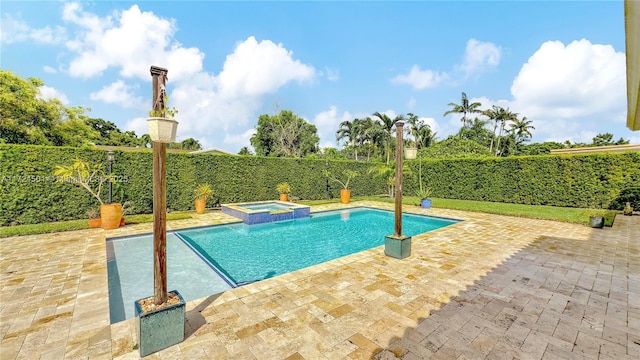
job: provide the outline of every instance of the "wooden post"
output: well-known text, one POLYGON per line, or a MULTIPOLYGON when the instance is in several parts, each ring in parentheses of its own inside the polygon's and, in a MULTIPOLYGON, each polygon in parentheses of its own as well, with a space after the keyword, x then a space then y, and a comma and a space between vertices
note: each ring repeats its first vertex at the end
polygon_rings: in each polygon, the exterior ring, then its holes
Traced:
POLYGON ((402 184, 403 150, 403 122, 400 121, 395 123, 396 127, 396 178, 395 209, 395 236, 402 236, 402 184))
MULTIPOLYGON (((154 247, 154 304, 159 305, 165 302, 168 298, 167 289, 166 236, 166 144, 158 142, 153 142, 153 210, 154 218, 153 225, 154 247)), ((168 70, 152 66, 151 69, 153 92, 153 102, 152 106, 156 106, 156 101, 158 97, 158 76, 162 75, 163 70, 165 75, 168 70)))

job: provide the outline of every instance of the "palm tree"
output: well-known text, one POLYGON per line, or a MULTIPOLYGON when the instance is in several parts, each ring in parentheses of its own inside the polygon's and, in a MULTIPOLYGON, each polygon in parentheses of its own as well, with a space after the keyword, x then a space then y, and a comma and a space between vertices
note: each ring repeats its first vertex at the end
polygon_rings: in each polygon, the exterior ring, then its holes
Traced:
POLYGON ((474 141, 481 145, 485 146, 489 145, 489 142, 493 139, 493 135, 489 130, 484 127, 488 124, 488 120, 484 120, 477 117, 476 116, 470 124, 468 128, 461 128, 458 134, 459 137, 474 141))
POLYGON ((535 127, 531 125, 532 121, 527 119, 526 116, 521 119, 516 118, 510 126, 510 130, 515 132, 516 138, 516 142, 520 144, 530 140, 532 136, 531 130, 535 129, 535 127))
POLYGON ((435 143, 436 133, 432 131, 431 127, 427 124, 421 124, 414 136, 416 137, 416 142, 419 149, 428 147, 435 143))
POLYGON ((396 122, 401 121, 405 119, 403 115, 398 115, 392 120, 388 115, 378 112, 374 112, 373 116, 377 117, 382 126, 389 136, 385 136, 383 140, 385 141, 383 146, 385 150, 386 156, 386 163, 389 164, 390 159, 390 155, 392 151, 392 147, 391 147, 393 136, 393 129, 396 122))
POLYGON ((364 146, 367 151, 367 161, 370 160, 372 152, 374 152, 377 147, 384 149, 384 142, 385 136, 388 136, 382 125, 376 121, 368 117, 359 121, 357 125, 358 140, 361 145, 364 146))
MULTIPOLYGON (((375 177, 381 177, 387 180, 388 193, 389 197, 393 197, 395 194, 395 177, 396 173, 395 162, 392 162, 388 164, 381 163, 374 165, 368 169, 368 173, 373 173, 375 177)), ((411 175, 412 173, 411 169, 408 167, 407 163, 403 163, 402 170, 403 175, 411 175)))
POLYGON ((507 109, 494 105, 493 104, 492 109, 483 111, 483 114, 488 117, 490 120, 494 121, 494 127, 493 132, 494 136, 491 141, 490 148, 490 152, 493 153, 493 142, 495 137, 496 137, 495 133, 499 123, 501 128, 497 137, 498 141, 496 146, 496 150, 495 154, 497 155, 500 147, 500 137, 502 136, 502 132, 507 121, 513 121, 517 118, 518 114, 510 111, 508 107, 507 109))
POLYGON ((458 113, 463 114, 461 120, 463 123, 463 127, 467 127, 467 114, 475 113, 479 113, 483 112, 479 109, 482 105, 478 102, 469 103, 469 101, 465 92, 462 91, 461 104, 450 103, 447 105, 453 107, 442 115, 444 117, 453 113, 458 113))
POLYGON ((347 120, 340 123, 339 128, 336 133, 336 139, 338 142, 343 139, 347 138, 347 143, 350 143, 354 150, 354 157, 357 161, 358 157, 356 142, 357 140, 356 128, 355 123, 360 119, 354 119, 353 123, 347 120))

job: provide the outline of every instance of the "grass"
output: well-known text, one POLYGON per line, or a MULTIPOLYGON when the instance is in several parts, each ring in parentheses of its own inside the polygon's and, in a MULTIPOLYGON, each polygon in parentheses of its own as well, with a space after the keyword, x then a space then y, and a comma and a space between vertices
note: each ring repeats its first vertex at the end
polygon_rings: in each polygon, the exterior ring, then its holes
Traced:
MULTIPOLYGON (((589 224, 589 215, 593 213, 594 209, 569 208, 563 207, 536 205, 528 205, 478 201, 450 199, 433 198, 432 207, 437 208, 460 210, 521 217, 551 220, 563 222, 589 224)), ((352 197, 352 201, 365 200, 381 201, 393 203, 395 200, 386 196, 366 196, 362 197, 352 197)), ((605 226, 612 226, 616 213, 615 211, 605 210, 597 210, 605 215, 605 226)), ((309 205, 319 205, 329 203, 336 203, 340 201, 339 199, 302 201, 301 203, 309 205)), ((419 205, 420 199, 414 196, 405 196, 403 199, 403 204, 410 205, 419 205)))
MULTIPOLYGON (((612 226, 616 213, 615 211, 572 208, 501 203, 450 199, 433 198, 432 207, 437 208, 460 210, 521 217, 551 220, 563 222, 589 224, 589 215, 595 212, 605 215, 605 226, 612 226)), ((87 219, 77 220, 49 223, 0 227, 0 238, 21 235, 31 235, 83 229, 89 228, 87 219)), ((153 221, 153 214, 126 215, 126 224, 148 223, 153 221)), ((352 197, 352 201, 367 200, 394 203, 395 199, 384 196, 361 196, 359 197, 352 197)), ((167 214, 167 220, 189 219, 192 212, 173 212, 167 214)), ((300 201, 301 204, 310 205, 319 205, 333 203, 339 203, 341 199, 337 199, 300 201)), ((419 198, 414 196, 404 196, 402 204, 411 205, 419 205, 419 198)))
MULTIPOLYGON (((17 236, 32 235, 49 233, 85 229, 89 228, 87 219, 82 219, 80 220, 76 220, 37 224, 32 224, 12 226, 0 227, 0 238, 6 237, 17 236)), ((128 224, 148 223, 153 222, 153 214, 140 214, 138 215, 129 215, 125 216, 126 222, 128 224)), ((188 219, 192 217, 189 212, 173 212, 167 214, 167 220, 173 220, 188 219)))

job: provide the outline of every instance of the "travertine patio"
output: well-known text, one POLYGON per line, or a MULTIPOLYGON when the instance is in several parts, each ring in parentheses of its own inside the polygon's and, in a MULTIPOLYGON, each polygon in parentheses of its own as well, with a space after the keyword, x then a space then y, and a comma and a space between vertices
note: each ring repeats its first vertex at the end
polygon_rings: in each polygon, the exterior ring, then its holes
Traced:
MULTIPOLYGON (((461 223, 413 238, 412 257, 402 260, 386 257, 380 247, 188 303, 185 342, 147 357, 151 359, 367 359, 371 358, 438 359, 577 359, 640 359, 640 217, 618 216, 613 228, 599 230, 580 225, 467 212, 405 206, 405 211, 463 219, 461 223)), ((110 231, 98 229, 0 239, 0 338, 1 359, 52 359, 137 358, 134 320, 109 325, 105 237, 151 232, 151 224, 141 224, 110 231)), ((169 222, 169 229, 228 222, 234 219, 219 212, 209 212, 194 219, 169 222)), ((391 209, 393 204, 363 202, 351 204, 391 209)), ((340 204, 313 207, 313 211, 344 207, 340 204)))

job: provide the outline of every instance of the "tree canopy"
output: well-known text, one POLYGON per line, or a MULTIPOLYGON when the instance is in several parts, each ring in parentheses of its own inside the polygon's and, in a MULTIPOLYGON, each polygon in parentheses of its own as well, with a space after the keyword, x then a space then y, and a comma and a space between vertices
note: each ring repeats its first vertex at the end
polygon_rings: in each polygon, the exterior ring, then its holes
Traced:
POLYGON ((288 157, 300 158, 319 151, 319 139, 316 126, 295 115, 292 111, 286 110, 282 110, 278 115, 270 116, 267 114, 260 115, 257 125, 257 132, 251 137, 250 141, 255 150, 257 155, 265 156, 288 157))

